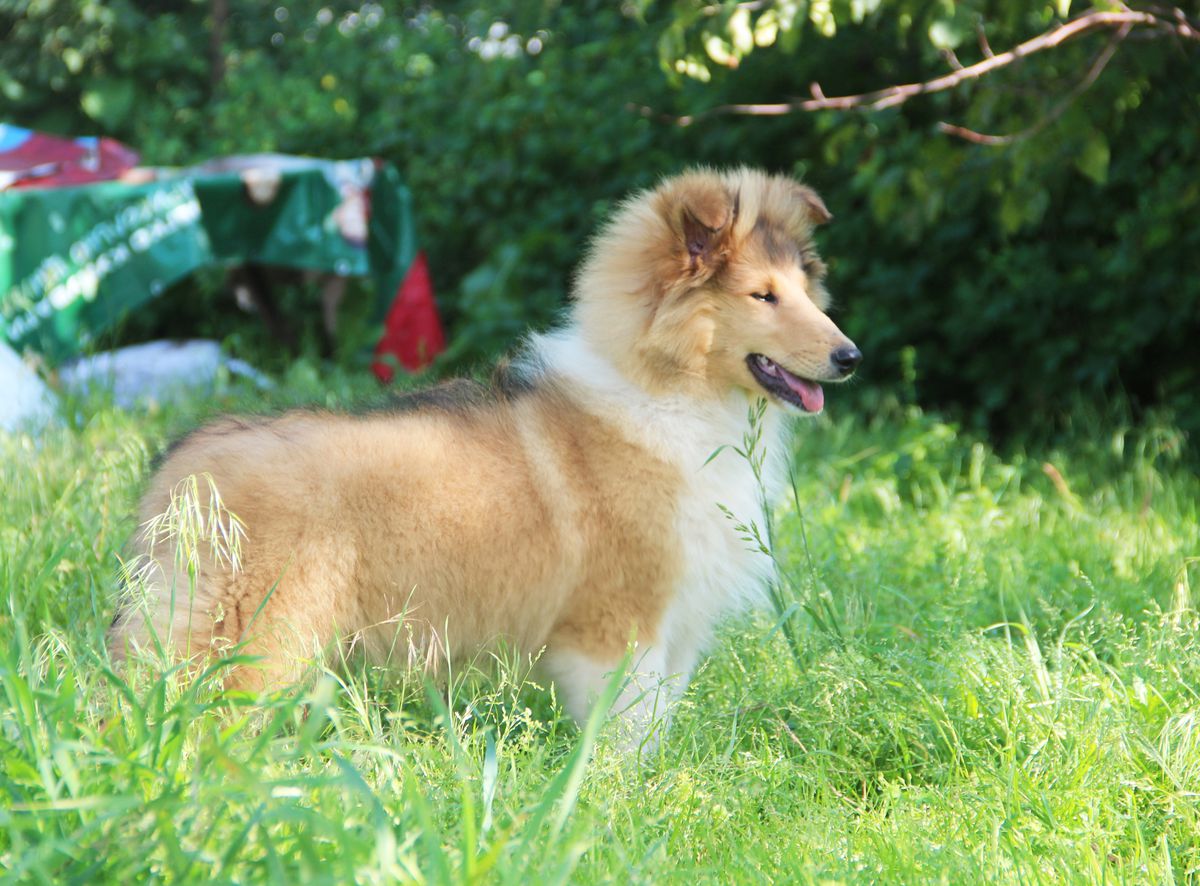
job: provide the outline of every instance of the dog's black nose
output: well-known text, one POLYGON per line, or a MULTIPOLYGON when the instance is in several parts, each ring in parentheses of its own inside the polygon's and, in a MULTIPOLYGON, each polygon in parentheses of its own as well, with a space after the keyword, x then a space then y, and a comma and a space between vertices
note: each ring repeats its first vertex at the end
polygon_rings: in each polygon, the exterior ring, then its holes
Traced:
POLYGON ((863 355, 857 347, 847 346, 835 350, 831 355, 830 360, 834 367, 841 375, 846 376, 852 373, 862 360, 863 355))

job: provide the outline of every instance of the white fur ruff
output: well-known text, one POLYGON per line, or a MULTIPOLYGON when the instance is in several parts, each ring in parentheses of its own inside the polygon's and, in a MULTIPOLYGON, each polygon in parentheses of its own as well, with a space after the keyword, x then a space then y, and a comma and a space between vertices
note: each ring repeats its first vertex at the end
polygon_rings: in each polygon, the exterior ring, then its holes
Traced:
POLYGON ((709 642, 720 616, 765 602, 765 589, 775 575, 773 560, 759 549, 736 525, 755 526, 764 542, 768 534, 763 501, 772 501, 782 488, 786 462, 786 420, 777 407, 767 408, 760 445, 765 451, 763 485, 757 483, 749 461, 737 452, 749 427, 749 398, 737 392, 716 403, 683 396, 654 396, 625 378, 616 367, 593 350, 575 328, 570 327, 531 338, 530 352, 548 375, 563 378, 587 411, 615 425, 630 441, 681 470, 685 483, 678 505, 675 527, 686 568, 659 629, 659 644, 664 647, 665 675, 682 675, 685 680, 709 642))

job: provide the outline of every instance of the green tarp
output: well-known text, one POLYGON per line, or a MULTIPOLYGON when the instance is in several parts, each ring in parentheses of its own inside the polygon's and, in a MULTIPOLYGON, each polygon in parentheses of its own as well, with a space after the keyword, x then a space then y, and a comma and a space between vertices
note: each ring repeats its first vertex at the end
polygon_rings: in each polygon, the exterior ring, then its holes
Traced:
POLYGON ((249 261, 347 275, 372 275, 378 296, 377 316, 381 317, 416 253, 410 194, 393 168, 366 160, 332 161, 269 157, 235 158, 207 168, 170 173, 145 184, 109 182, 73 187, 0 191, 0 336, 18 351, 32 349, 54 362, 78 353, 120 317, 201 266, 249 261))

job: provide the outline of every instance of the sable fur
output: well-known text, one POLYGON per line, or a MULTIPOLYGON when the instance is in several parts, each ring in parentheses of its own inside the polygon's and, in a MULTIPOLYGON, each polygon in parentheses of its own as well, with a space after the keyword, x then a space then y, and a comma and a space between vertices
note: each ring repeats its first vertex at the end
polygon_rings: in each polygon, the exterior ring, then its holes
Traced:
POLYGON ((171 449, 151 479, 138 513, 144 524, 168 508, 176 485, 189 476, 211 476, 225 505, 246 529, 239 569, 204 550, 194 588, 145 529, 134 540, 135 551, 152 561, 141 590, 119 609, 108 639, 115 657, 159 640, 181 655, 196 657, 239 643, 261 663, 237 668, 229 682, 249 688, 273 688, 302 677, 316 655, 337 643, 357 645, 374 660, 435 667, 446 658, 468 657, 501 641, 541 659, 569 711, 579 718, 636 637, 638 675, 625 700, 644 735, 655 709, 641 689, 681 691, 721 614, 754 598, 772 572, 769 560, 746 546, 718 503, 746 522, 763 522, 759 492, 746 464, 730 452, 708 461, 720 446, 741 443, 750 404, 767 396, 767 484, 777 487, 785 454, 781 402, 769 397, 747 367, 748 356, 761 353, 806 380, 838 380, 829 355, 850 342, 828 318, 823 268, 812 247, 812 228, 831 217, 817 194, 792 179, 746 170, 686 172, 626 201, 597 236, 578 274, 570 316, 559 331, 532 338, 513 367, 502 367, 491 387, 459 380, 402 399, 395 409, 357 416, 298 410, 273 419, 224 419, 202 428, 171 449), (769 290, 777 304, 753 297, 769 290))

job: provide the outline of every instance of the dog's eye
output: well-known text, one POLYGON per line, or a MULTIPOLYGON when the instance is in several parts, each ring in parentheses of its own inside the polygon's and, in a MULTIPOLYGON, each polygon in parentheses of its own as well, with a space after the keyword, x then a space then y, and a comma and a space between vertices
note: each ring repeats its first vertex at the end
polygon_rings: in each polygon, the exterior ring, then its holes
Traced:
POLYGON ((771 292, 761 293, 752 293, 753 298, 762 302, 772 304, 776 304, 778 300, 777 296, 771 292))

